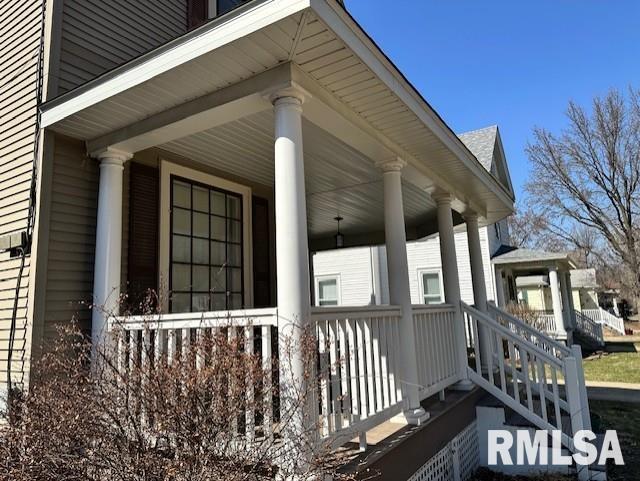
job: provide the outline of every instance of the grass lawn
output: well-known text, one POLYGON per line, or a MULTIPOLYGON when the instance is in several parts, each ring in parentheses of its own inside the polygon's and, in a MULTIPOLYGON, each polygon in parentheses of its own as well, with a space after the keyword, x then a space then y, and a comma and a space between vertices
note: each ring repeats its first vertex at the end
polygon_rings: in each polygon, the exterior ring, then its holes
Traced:
MULTIPOLYGON (((640 343, 617 343, 613 344, 608 344, 607 351, 595 354, 587 358, 583 361, 586 381, 592 381, 611 382, 634 383, 640 384, 640 343)), ((637 422, 640 424, 640 417, 637 422)))

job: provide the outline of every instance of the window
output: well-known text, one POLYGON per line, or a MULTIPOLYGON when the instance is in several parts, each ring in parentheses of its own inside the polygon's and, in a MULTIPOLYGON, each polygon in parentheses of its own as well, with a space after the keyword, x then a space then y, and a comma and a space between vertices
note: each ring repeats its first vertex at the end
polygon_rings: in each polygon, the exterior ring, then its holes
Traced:
POLYGON ((337 275, 332 277, 324 277, 316 278, 316 304, 319 306, 339 306, 339 284, 337 275))
POLYGON ((430 305, 433 304, 439 304, 443 303, 441 275, 439 271, 425 271, 420 273, 420 278, 422 290, 424 304, 430 305))
POLYGON ((171 313, 211 311, 242 308, 244 304, 243 257, 243 203, 242 195, 216 188, 179 177, 171 176, 170 183, 171 210, 170 221, 170 247, 169 288, 171 292, 169 309, 171 313))
POLYGON ((247 0, 217 0, 217 5, 216 14, 221 15, 230 11, 243 3, 246 3, 247 0))
POLYGON ((494 224, 494 225, 496 237, 499 240, 503 239, 502 238, 501 225, 498 223, 494 224))

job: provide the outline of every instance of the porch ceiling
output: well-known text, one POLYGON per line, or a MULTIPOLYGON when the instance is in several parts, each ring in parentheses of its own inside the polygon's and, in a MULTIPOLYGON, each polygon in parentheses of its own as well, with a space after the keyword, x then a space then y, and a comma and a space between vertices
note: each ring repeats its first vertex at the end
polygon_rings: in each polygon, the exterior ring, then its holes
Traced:
MULTIPOLYGON (((512 213, 513 200, 503 185, 480 165, 478 161, 335 0, 255 0, 64 95, 47 103, 43 109, 43 125, 60 133, 87 141, 90 152, 111 146, 134 151, 157 145, 201 161, 214 142, 220 151, 219 160, 229 158, 231 146, 245 154, 243 176, 247 176, 247 159, 254 151, 272 152, 272 130, 264 130, 270 105, 261 94, 285 73, 313 95, 304 107, 305 129, 312 131, 314 123, 332 135, 309 139, 307 176, 311 179, 309 198, 341 199, 345 216, 380 225, 381 188, 372 184, 366 189, 360 185, 372 174, 373 162, 398 156, 409 163, 405 173, 408 223, 416 223, 418 198, 423 202, 425 190, 446 189, 457 197, 453 207, 459 211, 469 207, 480 213, 483 223, 492 223, 512 213), (344 174, 331 165, 343 167, 341 157, 333 155, 337 138, 352 150, 346 155, 366 162, 353 162, 355 171, 344 174), (367 214, 348 207, 362 201, 371 211, 367 214), (245 132, 244 136, 230 141, 234 132, 245 132), (329 143, 325 146, 317 145, 321 140, 329 143)), ((272 166, 263 158, 253 174, 265 184, 272 183, 272 166)), ((319 235, 329 231, 329 225, 315 218, 310 228, 319 235)), ((309 208, 328 213, 334 208, 327 201, 309 208)), ((422 204, 422 217, 428 215, 422 204)))
MULTIPOLYGON (((383 213, 383 190, 381 174, 370 159, 311 122, 303 119, 305 167, 309 234, 311 241, 322 247, 336 232, 335 216, 342 215, 341 230, 346 236, 348 244, 357 244, 366 234, 371 242, 381 236, 384 229, 383 213)), ((274 114, 270 109, 220 126, 160 145, 160 148, 248 180, 268 186, 274 186, 273 139, 274 114)), ((403 190, 405 214, 410 238, 429 231, 435 212, 435 205, 428 194, 405 180, 403 190)))

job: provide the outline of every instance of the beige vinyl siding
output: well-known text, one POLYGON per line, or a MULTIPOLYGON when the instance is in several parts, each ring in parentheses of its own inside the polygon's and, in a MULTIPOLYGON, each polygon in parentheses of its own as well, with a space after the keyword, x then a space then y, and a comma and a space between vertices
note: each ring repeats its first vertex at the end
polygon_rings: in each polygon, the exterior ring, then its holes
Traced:
POLYGON ((47 272, 44 337, 49 339, 55 335, 55 324, 66 323, 75 317, 80 322, 83 328, 90 329, 90 313, 88 305, 91 301, 92 295, 98 184, 99 177, 97 161, 86 157, 83 143, 57 136, 55 140, 51 194, 49 246, 47 265, 47 272))
POLYGON ((59 73, 59 93, 64 93, 133 58, 152 49, 169 40, 178 37, 186 31, 186 0, 140 0, 136 1, 124 0, 64 0, 59 73))
MULTIPOLYGON (((43 2, 39 0, 24 1, 0 0, 0 236, 26 230, 35 142, 37 93, 37 72, 43 2)), ((30 257, 26 257, 19 290, 17 284, 20 270, 21 260, 19 256, 13 257, 7 252, 1 252, 0 257, 0 397, 5 392, 7 385, 7 367, 10 329, 15 297, 18 293, 18 306, 16 320, 15 341, 13 346, 12 379, 13 384, 19 386, 25 381, 30 347, 30 330, 27 325, 28 291, 30 279, 30 257)))

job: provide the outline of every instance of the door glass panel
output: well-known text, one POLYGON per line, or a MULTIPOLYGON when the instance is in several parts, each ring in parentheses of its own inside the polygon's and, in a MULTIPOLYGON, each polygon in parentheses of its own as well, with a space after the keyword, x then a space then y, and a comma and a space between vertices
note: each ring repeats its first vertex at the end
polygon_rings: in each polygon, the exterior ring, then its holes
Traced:
POLYGON ((242 276, 243 258, 242 197, 236 194, 219 190, 202 184, 192 183, 182 179, 172 178, 171 186, 172 190, 171 233, 172 245, 171 249, 170 308, 171 312, 179 312, 236 309, 243 307, 244 299, 242 276))

